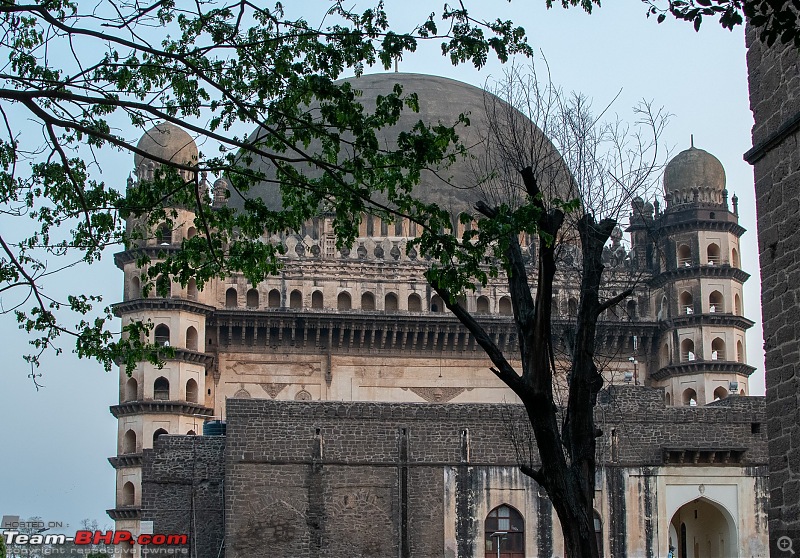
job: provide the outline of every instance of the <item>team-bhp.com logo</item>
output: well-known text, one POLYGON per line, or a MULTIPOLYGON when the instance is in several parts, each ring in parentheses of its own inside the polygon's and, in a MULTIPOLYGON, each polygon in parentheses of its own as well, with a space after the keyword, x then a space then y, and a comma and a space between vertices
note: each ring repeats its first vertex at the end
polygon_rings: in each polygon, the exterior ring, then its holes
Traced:
POLYGON ((87 545, 111 545, 134 544, 154 546, 175 546, 188 544, 188 534, 143 534, 136 536, 129 531, 122 530, 114 531, 95 531, 83 530, 77 531, 74 537, 61 534, 27 534, 11 530, 6 530, 2 533, 6 545, 55 545, 71 543, 78 546, 87 545))

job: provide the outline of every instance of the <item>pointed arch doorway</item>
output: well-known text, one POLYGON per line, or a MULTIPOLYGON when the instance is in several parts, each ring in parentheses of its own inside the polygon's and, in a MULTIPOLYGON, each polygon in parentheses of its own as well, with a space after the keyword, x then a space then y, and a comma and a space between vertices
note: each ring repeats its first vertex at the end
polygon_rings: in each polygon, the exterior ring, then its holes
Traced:
POLYGON ((738 539, 736 527, 731 515, 724 507, 704 497, 700 497, 683 505, 676 511, 671 520, 669 530, 670 543, 675 549, 675 558, 738 558, 738 539))
POLYGON ((525 558, 524 520, 521 514, 510 506, 503 504, 493 509, 487 516, 485 522, 485 558, 525 558))

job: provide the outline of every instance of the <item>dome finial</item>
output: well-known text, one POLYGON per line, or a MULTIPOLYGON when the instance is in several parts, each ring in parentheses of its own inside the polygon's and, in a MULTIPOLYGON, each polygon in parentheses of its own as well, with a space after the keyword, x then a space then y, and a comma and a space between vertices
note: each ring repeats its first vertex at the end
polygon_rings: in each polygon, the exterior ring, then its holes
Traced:
POLYGON ((693 148, 694 148, 693 134, 690 134, 690 147, 693 148))

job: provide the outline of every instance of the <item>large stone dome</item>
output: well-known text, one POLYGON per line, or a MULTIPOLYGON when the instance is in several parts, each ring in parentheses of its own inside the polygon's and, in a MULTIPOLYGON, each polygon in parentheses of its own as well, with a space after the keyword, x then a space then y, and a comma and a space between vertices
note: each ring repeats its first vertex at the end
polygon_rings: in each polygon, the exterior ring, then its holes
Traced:
MULTIPOLYGON (((160 160, 170 161, 179 164, 197 164, 199 153, 195 141, 185 130, 171 123, 160 123, 148 130, 142 137, 137 145, 138 149, 160 160)), ((147 166, 150 160, 137 152, 134 157, 134 163, 139 179, 146 178, 143 174, 148 172, 147 166)))
POLYGON ((688 203, 696 201, 706 203, 722 203, 722 198, 726 183, 725 171, 721 163, 716 157, 702 149, 691 147, 675 156, 666 166, 664 176, 664 187, 665 193, 674 204, 688 203))
MULTIPOLYGON (((449 166, 423 173, 420 184, 415 187, 415 196, 424 201, 438 204, 454 215, 463 212, 474 213, 474 206, 477 201, 497 196, 499 190, 508 188, 508 184, 488 186, 481 179, 489 174, 491 165, 486 160, 489 114, 492 114, 494 129, 507 132, 511 129, 517 129, 515 141, 526 142, 525 150, 538 149, 544 173, 548 174, 547 180, 540 179, 540 184, 554 188, 561 199, 572 199, 564 185, 571 183, 560 156, 538 128, 519 112, 509 108, 503 101, 479 88, 447 78, 419 74, 397 73, 380 73, 351 79, 354 89, 363 92, 358 101, 368 110, 373 110, 378 96, 391 92, 395 84, 401 84, 404 94, 417 93, 419 100, 419 113, 404 108, 397 125, 379 131, 378 139, 391 150, 400 131, 409 131, 419 121, 431 124, 454 125, 462 113, 469 117, 470 126, 459 125, 456 129, 460 139, 474 157, 459 160, 449 166)), ((279 187, 273 183, 262 183, 252 189, 249 195, 262 197, 273 210, 282 207, 279 187)), ((520 161, 506 161, 504 171, 522 186, 519 174, 520 161)), ((269 177, 274 176, 271 162, 262 159, 253 164, 269 177)), ((228 203, 233 207, 241 207, 244 201, 233 194, 228 203)), ((304 167, 302 171, 313 177, 314 171, 304 167)), ((509 195, 505 189, 501 195, 509 195)))

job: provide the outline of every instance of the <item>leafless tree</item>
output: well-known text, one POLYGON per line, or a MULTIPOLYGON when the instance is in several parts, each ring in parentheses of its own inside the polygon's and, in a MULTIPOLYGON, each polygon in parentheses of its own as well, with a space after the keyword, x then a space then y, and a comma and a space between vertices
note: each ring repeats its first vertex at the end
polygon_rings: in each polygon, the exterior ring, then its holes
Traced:
MULTIPOLYGON (((545 490, 556 510, 564 535, 567 557, 598 557, 593 524, 597 429, 592 411, 604 382, 602 370, 619 355, 600 353, 597 341, 603 317, 636 291, 642 272, 621 245, 620 225, 629 207, 635 212, 645 211, 641 198, 654 189, 664 155, 658 144, 668 116, 645 102, 636 108, 637 122, 628 126, 616 120, 606 124, 591 112, 590 103, 580 95, 568 95, 532 74, 524 74, 514 67, 485 99, 489 123, 484 140, 486 156, 473 161, 485 199, 477 204, 477 227, 459 249, 484 256, 491 249, 507 279, 519 341, 518 354, 504 354, 479 323, 453 296, 460 282, 434 264, 428 276, 433 286, 459 320, 470 330, 493 363, 492 371, 516 393, 526 409, 532 437, 519 436, 520 447, 536 458, 521 462, 519 467, 545 490), (574 303, 560 316, 556 290, 568 291, 574 303), (533 238, 535 256, 523 241, 529 236, 533 238), (521 361, 521 371, 511 363, 521 361)), ((463 264, 464 274, 475 270, 463 264)))

